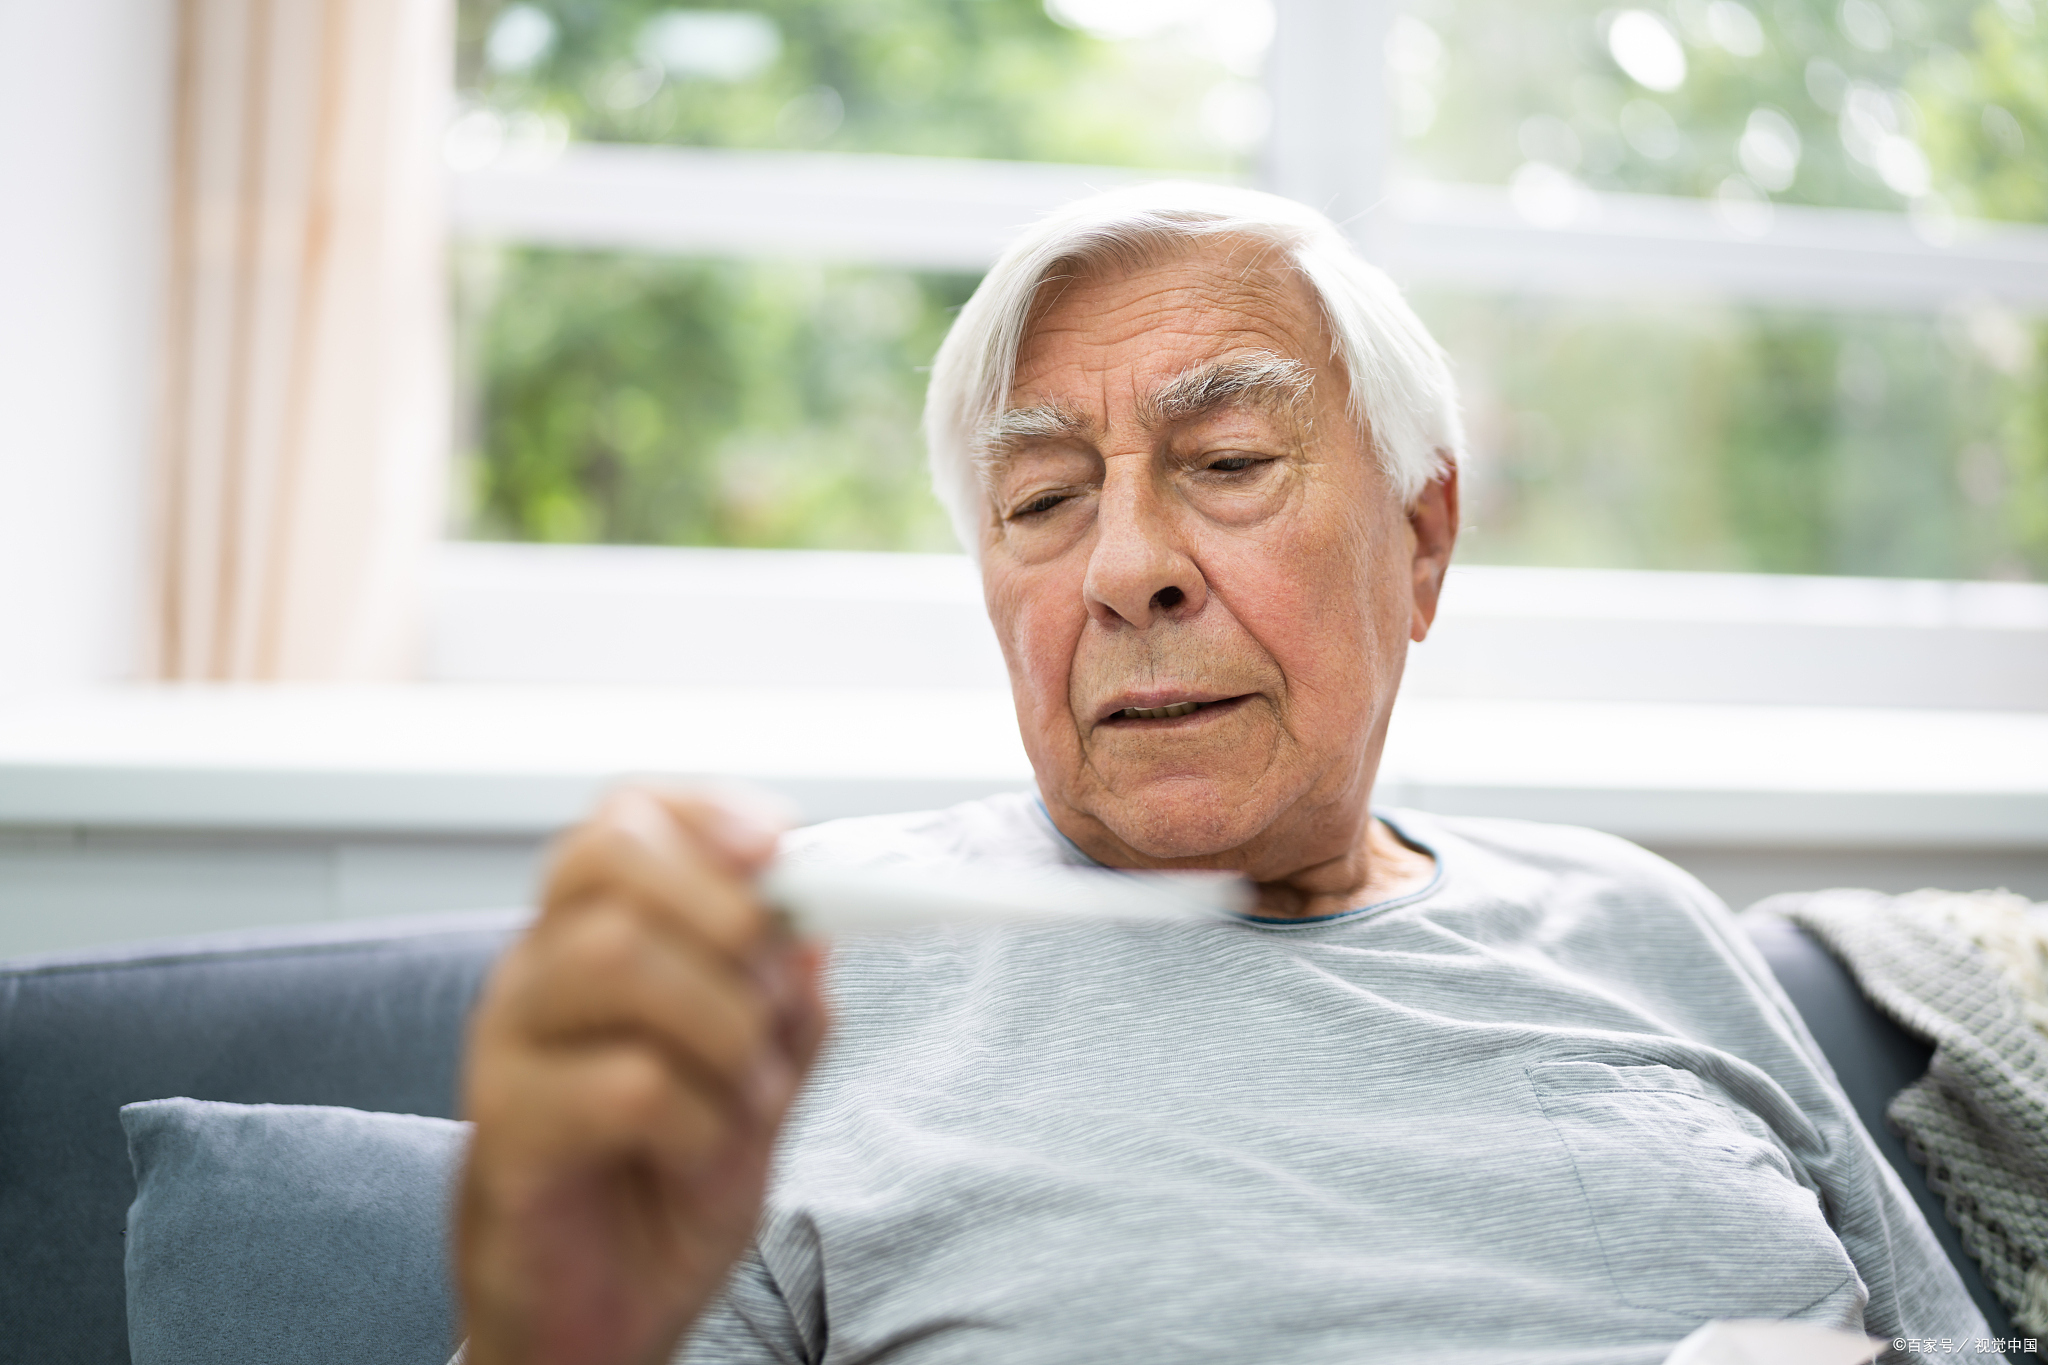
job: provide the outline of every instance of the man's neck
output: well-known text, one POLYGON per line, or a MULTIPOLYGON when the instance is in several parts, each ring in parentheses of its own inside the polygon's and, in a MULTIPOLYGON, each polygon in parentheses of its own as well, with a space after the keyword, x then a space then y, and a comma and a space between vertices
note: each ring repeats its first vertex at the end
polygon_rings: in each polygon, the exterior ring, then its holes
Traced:
POLYGON ((1260 883, 1257 914, 1270 918, 1305 919, 1326 916, 1408 894, 1427 885, 1436 870, 1432 856, 1403 842, 1382 820, 1369 818, 1359 845, 1341 857, 1308 867, 1281 880, 1260 883))

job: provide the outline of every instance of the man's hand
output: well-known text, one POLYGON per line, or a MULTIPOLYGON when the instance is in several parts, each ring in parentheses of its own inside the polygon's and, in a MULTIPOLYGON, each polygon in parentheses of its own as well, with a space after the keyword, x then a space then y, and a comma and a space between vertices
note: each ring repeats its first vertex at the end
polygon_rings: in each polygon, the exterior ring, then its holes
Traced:
POLYGON ((816 947, 787 945, 753 896, 750 879, 773 855, 776 829, 736 804, 638 789, 620 793, 562 843, 553 861, 538 922, 493 972, 470 1029, 464 1106, 477 1127, 460 1188, 456 1240, 471 1365, 650 1365, 663 1360, 722 1284, 756 1228, 774 1134, 826 1030, 816 947))

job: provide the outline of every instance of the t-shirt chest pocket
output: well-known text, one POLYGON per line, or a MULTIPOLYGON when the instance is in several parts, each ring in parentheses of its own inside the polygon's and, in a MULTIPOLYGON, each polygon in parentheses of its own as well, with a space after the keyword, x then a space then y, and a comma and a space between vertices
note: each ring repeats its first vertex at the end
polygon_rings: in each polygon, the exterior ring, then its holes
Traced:
POLYGON ((1528 1069, 1539 1103, 1572 1159, 1611 1281, 1623 1303, 1693 1317, 1789 1317, 1845 1290, 1851 1303, 1861 1298, 1852 1262, 1829 1226, 1817 1192, 1802 1181, 1791 1158, 1759 1117, 1731 1101, 1692 1072, 1660 1065, 1576 1061, 1539 1064, 1528 1069))

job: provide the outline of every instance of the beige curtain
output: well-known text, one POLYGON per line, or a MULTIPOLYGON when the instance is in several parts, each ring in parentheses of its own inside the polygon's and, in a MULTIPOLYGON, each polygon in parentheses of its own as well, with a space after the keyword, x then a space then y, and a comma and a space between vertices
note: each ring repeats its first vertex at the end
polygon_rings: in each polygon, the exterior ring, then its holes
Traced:
POLYGON ((157 677, 184 680, 364 680, 403 677, 411 668, 425 558, 439 532, 448 439, 440 131, 450 81, 451 0, 181 0, 163 423, 156 464, 156 528, 150 654, 157 677))

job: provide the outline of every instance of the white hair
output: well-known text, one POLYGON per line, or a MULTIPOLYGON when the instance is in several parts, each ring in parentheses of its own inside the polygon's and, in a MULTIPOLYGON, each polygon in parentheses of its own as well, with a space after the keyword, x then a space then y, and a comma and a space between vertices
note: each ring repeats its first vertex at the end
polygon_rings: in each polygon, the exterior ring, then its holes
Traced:
POLYGON ((1162 182, 1102 193, 1067 205, 1037 222, 1006 250, 966 303, 935 357, 923 414, 933 485, 966 549, 978 558, 988 498, 975 458, 982 430, 1006 408, 1023 335, 1043 283, 1104 266, 1127 271, 1206 241, 1237 240, 1269 247, 1306 282, 1321 305, 1333 352, 1348 374, 1347 414, 1375 451, 1385 474, 1404 504, 1410 506, 1430 482, 1458 462, 1464 445, 1455 388, 1444 354, 1385 273, 1366 262, 1328 218, 1291 200, 1247 189, 1188 182, 1162 182))

